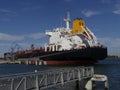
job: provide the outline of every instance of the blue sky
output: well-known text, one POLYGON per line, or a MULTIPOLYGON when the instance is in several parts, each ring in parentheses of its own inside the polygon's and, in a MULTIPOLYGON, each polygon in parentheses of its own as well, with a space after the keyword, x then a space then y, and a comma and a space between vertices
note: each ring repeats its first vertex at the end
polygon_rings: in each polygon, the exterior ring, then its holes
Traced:
POLYGON ((47 38, 44 34, 46 30, 51 30, 62 25, 63 26, 65 25, 63 21, 63 20, 66 16, 66 13, 69 11, 71 15, 71 20, 73 20, 76 18, 82 18, 84 19, 87 26, 97 37, 101 43, 108 47, 109 54, 115 54, 120 55, 120 0, 0 0, 0 56, 2 56, 3 52, 10 51, 10 50, 12 46, 13 48, 16 43, 20 45, 23 49, 28 49, 32 43, 33 44, 37 47, 37 48, 44 45, 45 42, 48 41, 48 36, 47 38))

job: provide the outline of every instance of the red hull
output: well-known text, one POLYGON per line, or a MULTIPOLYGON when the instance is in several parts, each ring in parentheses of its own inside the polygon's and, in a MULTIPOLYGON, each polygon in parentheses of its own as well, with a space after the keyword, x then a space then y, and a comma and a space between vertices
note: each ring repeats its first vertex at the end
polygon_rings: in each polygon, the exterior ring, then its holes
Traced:
POLYGON ((86 60, 76 61, 53 61, 55 60, 51 61, 53 60, 47 61, 46 60, 44 61, 40 60, 42 61, 38 60, 33 60, 25 61, 27 60, 23 61, 20 61, 19 64, 25 64, 38 65, 51 65, 55 66, 59 65, 57 66, 62 65, 60 66, 64 65, 62 66, 67 65, 89 65, 94 64, 98 62, 97 60, 95 61, 86 60))
POLYGON ((81 61, 53 61, 49 60, 51 61, 43 61, 43 64, 46 65, 87 65, 96 63, 98 61, 96 59, 96 62, 94 61, 87 60, 81 61))

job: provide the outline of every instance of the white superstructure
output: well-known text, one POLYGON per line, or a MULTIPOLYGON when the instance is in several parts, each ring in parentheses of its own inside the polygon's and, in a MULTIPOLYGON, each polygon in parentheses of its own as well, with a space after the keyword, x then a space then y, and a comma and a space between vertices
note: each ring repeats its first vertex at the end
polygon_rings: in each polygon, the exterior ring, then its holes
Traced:
POLYGON ((70 14, 68 12, 67 19, 64 19, 65 23, 66 21, 66 28, 62 27, 53 29, 53 31, 52 32, 48 32, 47 30, 46 35, 48 35, 50 37, 49 44, 47 45, 45 45, 45 51, 60 51, 64 50, 79 49, 89 47, 98 46, 98 42, 96 37, 95 36, 87 27, 82 19, 75 19, 73 22, 73 27, 70 29, 69 25, 70 21, 70 14))

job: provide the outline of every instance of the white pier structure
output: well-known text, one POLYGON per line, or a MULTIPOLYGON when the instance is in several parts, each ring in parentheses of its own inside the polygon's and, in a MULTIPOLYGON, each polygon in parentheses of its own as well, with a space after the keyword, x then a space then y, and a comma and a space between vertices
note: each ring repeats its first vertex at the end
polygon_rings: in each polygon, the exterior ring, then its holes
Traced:
POLYGON ((94 74, 96 75, 92 75, 94 76, 89 80, 85 86, 86 90, 93 90, 94 89, 96 85, 95 82, 103 82, 105 87, 104 89, 107 90, 109 90, 108 80, 106 75, 102 75, 94 74))
POLYGON ((79 82, 82 80, 90 79, 94 74, 94 70, 93 67, 84 67, 80 66, 82 67, 68 68, 63 68, 55 70, 50 70, 42 72, 42 71, 40 72, 36 70, 33 72, 24 73, 18 74, 8 75, 4 75, 0 76, 0 90, 38 90, 49 89, 50 87, 54 87, 58 85, 65 85, 67 83, 72 82, 76 82, 77 80, 77 86, 79 89, 80 84, 83 84, 79 82))

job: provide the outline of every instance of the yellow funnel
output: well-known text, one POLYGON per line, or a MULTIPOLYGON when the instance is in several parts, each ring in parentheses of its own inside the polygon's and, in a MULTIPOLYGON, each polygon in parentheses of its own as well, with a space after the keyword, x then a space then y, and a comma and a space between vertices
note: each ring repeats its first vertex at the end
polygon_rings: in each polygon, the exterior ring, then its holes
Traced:
POLYGON ((82 27, 85 27, 85 24, 83 19, 76 19, 73 21, 73 25, 71 33, 74 34, 81 33, 85 32, 84 31, 82 27))

